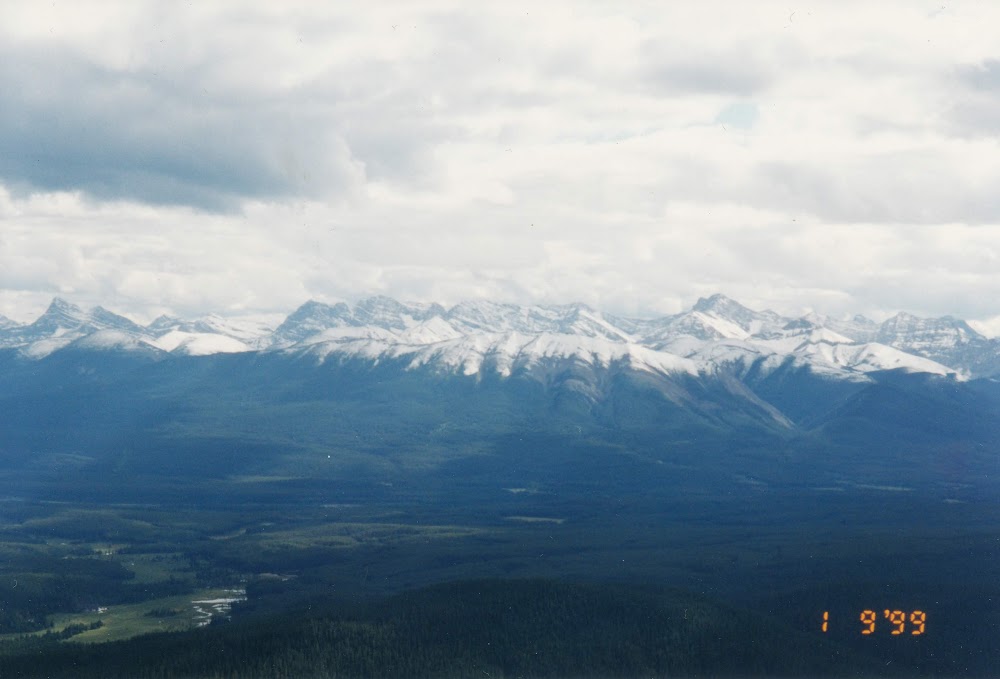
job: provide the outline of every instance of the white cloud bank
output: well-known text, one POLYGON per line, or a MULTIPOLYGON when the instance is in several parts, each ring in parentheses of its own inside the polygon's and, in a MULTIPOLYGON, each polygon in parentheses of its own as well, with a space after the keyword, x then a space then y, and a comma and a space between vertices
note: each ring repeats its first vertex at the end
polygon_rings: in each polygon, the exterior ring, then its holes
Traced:
POLYGON ((713 291, 784 312, 947 314, 986 321, 1000 315, 1000 153, 1000 53, 992 27, 1000 24, 1000 9, 991 4, 889 3, 754 3, 492 3, 398 2, 320 10, 318 3, 14 3, 0 5, 0 313, 28 321, 56 294, 149 319, 159 313, 288 311, 309 297, 330 301, 379 293, 448 303, 476 297, 545 302, 582 301, 617 312, 672 312, 713 291))

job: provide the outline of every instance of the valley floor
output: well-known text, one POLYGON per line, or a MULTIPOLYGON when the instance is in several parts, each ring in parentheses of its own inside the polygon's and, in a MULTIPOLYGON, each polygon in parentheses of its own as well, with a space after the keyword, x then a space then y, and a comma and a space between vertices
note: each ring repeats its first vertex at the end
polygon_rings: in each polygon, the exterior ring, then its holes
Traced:
MULTIPOLYGON (((153 672, 160 661, 140 635, 162 631, 178 632, 186 649, 220 640, 197 628, 213 613, 212 635, 261 636, 274 642, 259 647, 284 659, 295 647, 276 640, 318 616, 334 629, 361 635, 376 665, 354 664, 345 676, 383 676, 377 662, 389 662, 386 633, 420 642, 419 621, 458 634, 453 606, 479 608, 477 619, 495 627, 465 650, 441 639, 425 640, 436 652, 423 669, 439 677, 481 666, 524 676, 560 676, 585 669, 565 662, 571 646, 533 646, 532 654, 552 661, 525 664, 512 646, 538 620, 498 613, 499 607, 529 582, 541 582, 554 599, 539 615, 557 630, 568 624, 563 598, 632 602, 621 616, 648 616, 654 628, 622 620, 609 632, 606 610, 572 614, 587 629, 616 641, 601 650, 600 676, 681 670, 692 674, 857 673, 986 676, 997 666, 1000 623, 1000 548, 995 527, 1000 524, 1000 503, 889 487, 777 488, 744 482, 723 495, 693 492, 634 497, 500 488, 487 501, 454 503, 430 496, 420 503, 400 495, 347 502, 226 503, 180 506, 4 499, 0 539, 0 666, 36 677, 23 659, 57 644, 68 668, 90 653, 84 645, 130 639, 150 653, 141 672, 153 672), (681 610, 714 633, 729 635, 724 648, 757 664, 745 667, 705 665, 714 652, 690 619, 670 617, 681 610), (925 633, 899 635, 883 610, 925 613, 925 633), (507 656, 490 655, 474 644, 496 633, 504 640, 507 656), (676 666, 664 661, 645 633, 671 640, 676 666), (862 636, 861 613, 879 611, 875 634, 862 636), (476 583, 492 582, 493 598, 475 599, 476 583), (797 662, 776 665, 779 649, 797 662), (648 604, 650 587, 662 604, 648 604), (212 611, 212 600, 229 603, 212 611)), ((134 653, 119 644, 112 653, 134 653)), ((60 676, 53 664, 45 676, 60 676)))

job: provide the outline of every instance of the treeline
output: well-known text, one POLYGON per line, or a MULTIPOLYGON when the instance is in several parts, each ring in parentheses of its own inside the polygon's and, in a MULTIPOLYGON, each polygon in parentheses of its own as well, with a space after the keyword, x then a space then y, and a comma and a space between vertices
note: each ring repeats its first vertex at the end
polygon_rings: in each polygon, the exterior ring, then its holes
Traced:
POLYGON ((903 665, 888 666, 813 635, 782 628, 769 618, 723 607, 687 593, 642 587, 579 585, 540 580, 490 581, 444 584, 368 603, 319 602, 277 615, 245 614, 242 620, 190 632, 152 635, 121 642, 90 645, 28 641, 0 656, 0 677, 158 677, 260 678, 357 677, 468 677, 811 676, 912 676, 903 665))
POLYGON ((116 564, 109 564, 109 574, 91 575, 77 575, 16 573, 0 579, 0 633, 22 633, 38 631, 49 627, 48 616, 60 611, 81 611, 104 606, 140 602, 148 599, 176 595, 190 591, 190 583, 176 578, 153 583, 130 583, 133 574, 123 569, 123 574, 112 571, 110 567, 121 568, 116 564))
POLYGON ((135 576, 118 563, 88 558, 68 558, 58 559, 45 555, 15 558, 3 564, 0 580, 0 633, 31 632, 47 627, 46 616, 61 610, 82 610, 119 601, 129 596, 126 592, 131 589, 128 583, 135 576))

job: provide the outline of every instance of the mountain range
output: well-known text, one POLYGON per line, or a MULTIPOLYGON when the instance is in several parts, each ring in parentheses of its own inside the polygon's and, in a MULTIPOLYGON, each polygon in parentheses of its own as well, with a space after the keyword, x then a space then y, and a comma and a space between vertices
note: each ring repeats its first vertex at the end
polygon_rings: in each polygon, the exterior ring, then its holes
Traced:
POLYGON ((923 318, 901 313, 879 324, 860 315, 845 321, 814 314, 792 319, 770 311, 755 311, 719 294, 704 298, 682 313, 650 319, 627 318, 598 311, 583 304, 525 306, 484 301, 463 302, 447 309, 437 304, 402 303, 387 297, 371 297, 353 305, 307 301, 275 328, 256 318, 226 319, 216 314, 193 320, 163 316, 144 326, 100 307, 86 310, 57 297, 35 322, 21 325, 0 316, 0 349, 14 349, 22 357, 37 360, 64 349, 133 351, 155 355, 202 355, 242 352, 278 352, 309 355, 320 361, 350 356, 374 362, 385 358, 406 359, 410 368, 424 367, 469 375, 492 371, 504 376, 560 359, 605 366, 616 364, 654 373, 728 373, 736 376, 773 371, 783 367, 803 368, 832 379, 867 382, 872 372, 893 370, 951 376, 960 380, 987 377, 1000 373, 1000 340, 984 337, 964 321, 951 317, 923 318))
POLYGON ((0 322, 0 468, 15 487, 37 477, 59 492, 113 493, 121 501, 147 497, 153 487, 214 496, 221 481, 229 493, 285 493, 292 482, 330 498, 330 493, 385 493, 420 482, 423 493, 463 483, 516 488, 575 479, 588 487, 603 488, 616 468, 623 493, 638 487, 743 483, 875 484, 934 488, 944 497, 992 491, 1000 473, 1000 344, 954 318, 923 319, 900 314, 880 324, 858 316, 843 321, 811 314, 797 319, 753 309, 716 294, 680 314, 648 319, 624 318, 582 305, 528 306, 479 301, 446 307, 373 297, 353 305, 306 302, 281 322, 212 316, 191 320, 161 317, 144 326, 100 307, 86 310, 57 298, 33 324, 0 322))

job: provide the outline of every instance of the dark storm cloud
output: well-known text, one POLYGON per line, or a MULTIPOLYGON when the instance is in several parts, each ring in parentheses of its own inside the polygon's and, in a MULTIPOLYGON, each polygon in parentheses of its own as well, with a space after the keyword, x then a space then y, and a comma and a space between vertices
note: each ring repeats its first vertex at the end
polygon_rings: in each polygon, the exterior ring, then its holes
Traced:
POLYGON ((263 101, 237 101, 200 88, 196 78, 185 81, 151 71, 127 72, 96 65, 67 50, 7 50, 0 58, 0 178, 13 188, 30 191, 78 190, 102 200, 128 199, 157 204, 184 204, 212 210, 228 209, 245 197, 268 198, 297 194, 315 195, 327 187, 346 186, 351 180, 350 157, 335 139, 286 106, 263 101))
POLYGON ((0 180, 17 192, 77 190, 99 200, 133 200, 149 204, 184 205, 212 211, 233 210, 247 199, 334 198, 358 186, 365 179, 401 179, 418 171, 425 143, 435 135, 406 97, 401 94, 342 102, 330 88, 311 89, 301 85, 278 93, 266 81, 257 89, 219 89, 194 68, 179 72, 160 71, 152 67, 135 70, 118 70, 94 63, 69 50, 35 47, 4 50, 0 57, 0 180))

